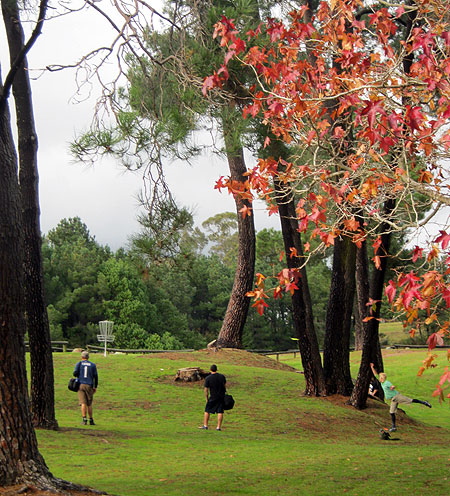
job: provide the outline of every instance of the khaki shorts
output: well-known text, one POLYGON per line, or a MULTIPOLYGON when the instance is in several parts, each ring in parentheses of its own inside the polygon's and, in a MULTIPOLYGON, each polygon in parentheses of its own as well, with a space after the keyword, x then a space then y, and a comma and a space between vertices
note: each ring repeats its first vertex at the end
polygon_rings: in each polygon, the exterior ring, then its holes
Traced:
POLYGON ((93 400, 94 392, 92 387, 86 384, 80 384, 80 386, 78 392, 78 396, 80 404, 85 404, 88 406, 92 405, 93 400))
POLYGON ((400 403, 405 404, 411 404, 413 400, 410 398, 398 393, 391 400, 390 409, 390 413, 396 413, 398 408, 398 404, 400 403))

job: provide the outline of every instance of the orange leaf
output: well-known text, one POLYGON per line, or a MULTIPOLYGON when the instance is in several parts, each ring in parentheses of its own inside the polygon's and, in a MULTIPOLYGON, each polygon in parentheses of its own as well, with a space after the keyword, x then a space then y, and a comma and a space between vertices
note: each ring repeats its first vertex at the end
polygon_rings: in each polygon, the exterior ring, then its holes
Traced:
POLYGON ((250 208, 246 205, 245 205, 239 210, 240 214, 241 212, 244 219, 247 216, 251 216, 252 212, 251 206, 250 208))

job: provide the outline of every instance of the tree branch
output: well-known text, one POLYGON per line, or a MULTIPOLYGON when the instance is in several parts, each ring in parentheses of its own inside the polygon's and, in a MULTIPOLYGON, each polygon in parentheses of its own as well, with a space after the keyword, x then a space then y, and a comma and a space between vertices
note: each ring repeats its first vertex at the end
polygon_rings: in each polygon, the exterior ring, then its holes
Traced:
MULTIPOLYGON (((28 53, 41 33, 42 31, 42 27, 45 17, 48 5, 48 0, 41 0, 39 8, 39 13, 36 25, 29 39, 18 54, 12 63, 3 85, 0 89, 0 112, 3 112, 5 106, 11 90, 15 76, 20 67, 23 63, 28 53)), ((10 15, 8 14, 9 8, 7 2, 2 2, 2 10, 3 16, 10 15)))

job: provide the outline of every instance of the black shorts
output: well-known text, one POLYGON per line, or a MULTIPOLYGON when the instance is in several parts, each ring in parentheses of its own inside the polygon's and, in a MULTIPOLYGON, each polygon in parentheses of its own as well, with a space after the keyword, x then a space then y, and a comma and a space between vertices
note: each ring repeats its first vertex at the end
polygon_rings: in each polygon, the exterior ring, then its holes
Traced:
POLYGON ((207 401, 205 408, 205 412, 208 413, 212 414, 219 413, 224 413, 224 399, 222 398, 217 398, 215 399, 211 399, 207 401))

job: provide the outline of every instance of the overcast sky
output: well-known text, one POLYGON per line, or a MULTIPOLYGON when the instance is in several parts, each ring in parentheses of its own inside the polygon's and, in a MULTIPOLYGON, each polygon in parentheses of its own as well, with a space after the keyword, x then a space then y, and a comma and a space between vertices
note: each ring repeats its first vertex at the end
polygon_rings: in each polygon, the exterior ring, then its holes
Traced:
MULTIPOLYGON (((98 93, 94 90, 90 98, 86 89, 81 96, 87 100, 76 104, 75 71, 70 69, 58 72, 45 73, 32 82, 33 97, 39 144, 39 160, 41 220, 41 228, 44 233, 53 228, 64 218, 79 216, 100 244, 108 244, 113 250, 126 245, 128 237, 140 229, 136 219, 139 211, 137 197, 143 183, 140 173, 125 172, 119 164, 111 159, 99 161, 92 167, 75 162, 69 153, 69 143, 83 131, 87 130, 91 122, 98 93)), ((89 50, 108 43, 112 34, 104 20, 92 11, 88 14, 73 14, 45 23, 43 31, 29 55, 30 74, 35 78, 39 73, 32 69, 60 63, 72 63, 89 50)), ((229 174, 226 161, 213 154, 200 158, 191 165, 179 163, 165 165, 166 178, 175 197, 179 204, 193 209, 197 225, 212 215, 225 211, 235 211, 234 200, 225 192, 219 193, 214 187, 215 182, 220 176, 229 174)), ((257 209, 255 222, 258 230, 264 227, 279 227, 279 221, 273 216, 269 219, 262 206, 257 209)), ((9 68, 2 22, 0 38, 0 59, 3 77, 9 68)), ((255 162, 251 157, 247 166, 253 166, 255 162)))

